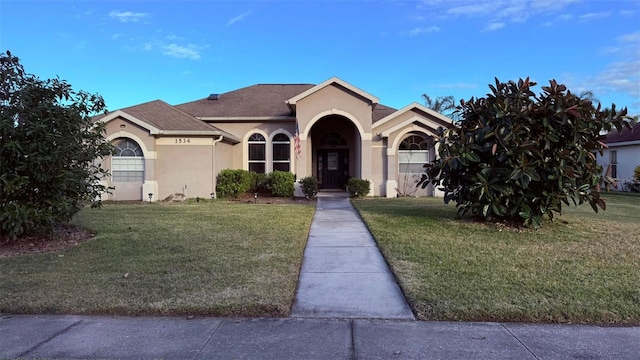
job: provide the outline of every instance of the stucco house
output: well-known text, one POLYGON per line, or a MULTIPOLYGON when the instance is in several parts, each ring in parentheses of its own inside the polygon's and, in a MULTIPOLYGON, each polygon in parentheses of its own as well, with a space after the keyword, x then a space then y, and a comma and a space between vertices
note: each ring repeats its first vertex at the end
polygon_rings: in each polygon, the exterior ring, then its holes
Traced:
POLYGON ((613 131, 607 134, 604 141, 609 148, 604 150, 602 156, 598 155, 597 160, 598 164, 602 166, 605 172, 609 166, 611 169, 611 177, 618 180, 618 190, 623 189, 622 185, 633 178, 635 167, 640 166, 640 123, 636 123, 631 130, 624 128, 622 132, 613 131))
POLYGON ((104 199, 117 200, 146 200, 157 201, 175 193, 182 193, 191 198, 215 196, 216 178, 220 171, 227 168, 252 170, 257 172, 292 171, 298 179, 308 176, 317 176, 320 190, 341 188, 349 176, 370 180, 373 196, 395 197, 399 193, 427 196, 434 195, 431 187, 415 191, 415 181, 423 171, 422 165, 435 158, 433 137, 437 128, 451 126, 452 120, 417 103, 412 103, 401 109, 396 109, 380 104, 378 98, 334 76, 320 84, 259 84, 177 105, 173 105, 157 100, 121 109, 95 119, 106 123, 106 137, 116 148, 114 155, 103 159, 103 166, 111 171, 112 176, 104 180, 104 184, 116 188, 104 199))

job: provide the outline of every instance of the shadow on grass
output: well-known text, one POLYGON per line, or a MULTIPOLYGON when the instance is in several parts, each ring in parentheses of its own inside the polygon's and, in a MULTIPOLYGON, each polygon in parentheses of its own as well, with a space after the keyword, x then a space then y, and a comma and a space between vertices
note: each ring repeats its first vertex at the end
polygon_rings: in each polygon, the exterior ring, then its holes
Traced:
POLYGON ((443 199, 439 198, 414 198, 409 197, 405 198, 377 198, 355 199, 351 202, 358 211, 365 211, 375 215, 389 215, 408 218, 427 218, 433 220, 453 220, 460 219, 457 215, 457 209, 454 204, 444 204, 443 199))

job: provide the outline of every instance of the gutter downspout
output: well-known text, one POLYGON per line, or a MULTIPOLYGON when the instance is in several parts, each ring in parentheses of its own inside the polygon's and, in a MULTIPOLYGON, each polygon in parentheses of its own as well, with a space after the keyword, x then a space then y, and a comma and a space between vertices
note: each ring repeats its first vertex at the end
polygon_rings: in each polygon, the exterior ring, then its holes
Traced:
POLYGON ((216 165, 215 167, 216 160, 216 156, 215 145, 219 142, 223 140, 224 136, 225 135, 220 135, 219 139, 213 140, 212 147, 212 186, 213 186, 212 190, 213 198, 216 199, 217 197, 216 191, 215 191, 217 186, 216 171, 216 165))

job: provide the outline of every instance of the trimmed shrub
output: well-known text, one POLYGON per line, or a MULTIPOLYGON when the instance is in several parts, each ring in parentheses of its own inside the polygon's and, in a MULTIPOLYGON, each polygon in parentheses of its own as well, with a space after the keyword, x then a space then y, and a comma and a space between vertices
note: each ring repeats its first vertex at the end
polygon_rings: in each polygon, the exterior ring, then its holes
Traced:
POLYGON ((370 181, 365 179, 353 178, 348 179, 348 186, 349 192, 352 197, 363 197, 367 195, 370 191, 370 181))
POLYGON ((294 174, 290 172, 275 171, 268 176, 269 181, 269 187, 273 196, 284 197, 292 197, 294 193, 294 186, 295 178, 294 174))
POLYGON ((252 181, 252 185, 249 192, 256 193, 270 193, 270 183, 271 181, 270 174, 251 172, 252 181))
POLYGON ((307 197, 310 198, 314 198, 317 193, 318 186, 318 182, 316 178, 312 176, 308 176, 299 180, 299 182, 301 185, 303 194, 307 197))
POLYGON ((221 171, 217 178, 217 183, 216 190, 218 197, 222 198, 233 197, 237 197, 241 194, 249 192, 252 186, 252 176, 249 171, 240 169, 226 169, 221 171))

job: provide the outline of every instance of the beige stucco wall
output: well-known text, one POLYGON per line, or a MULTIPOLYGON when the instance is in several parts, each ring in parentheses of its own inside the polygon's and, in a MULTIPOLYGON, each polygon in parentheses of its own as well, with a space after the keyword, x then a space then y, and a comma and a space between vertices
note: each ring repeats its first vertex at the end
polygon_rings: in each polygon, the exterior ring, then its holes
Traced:
POLYGON ((149 131, 133 123, 121 118, 118 118, 111 121, 106 124, 106 133, 108 138, 119 137, 132 137, 132 135, 138 139, 142 140, 141 147, 145 148, 150 151, 155 151, 155 138, 149 134, 149 131))
MULTIPOLYGON (((106 138, 110 143, 115 144, 120 140, 125 138, 134 140, 139 144, 144 154, 145 160, 144 182, 114 182, 111 177, 104 179, 103 184, 112 188, 111 193, 103 196, 103 200, 114 200, 118 201, 129 200, 146 200, 147 197, 143 190, 145 190, 145 183, 151 185, 151 189, 155 189, 153 182, 155 175, 155 169, 157 154, 155 147, 155 138, 149 134, 149 131, 137 125, 122 118, 116 118, 106 124, 106 138)), ((102 161, 102 166, 106 169, 111 170, 111 156, 107 156, 102 161)), ((155 192, 155 190, 151 190, 148 192, 155 192)))
MULTIPOLYGON (((386 160, 386 171, 383 170, 385 186, 380 186, 385 188, 386 196, 391 197, 396 196, 397 193, 404 194, 410 194, 413 196, 433 196, 433 188, 430 184, 425 188, 416 188, 416 182, 421 178, 421 174, 408 174, 404 173, 399 169, 398 158, 398 149, 402 140, 413 134, 420 135, 425 137, 435 135, 435 124, 431 127, 419 122, 418 120, 426 121, 428 124, 434 122, 419 111, 411 110, 403 113, 379 125, 375 126, 374 131, 378 134, 386 133, 387 137, 383 140, 379 135, 373 139, 379 139, 380 143, 384 143, 384 154, 382 154, 386 160)), ((429 149, 429 161, 434 161, 436 152, 435 148, 429 149)))
MULTIPOLYGON (((337 115, 342 117, 342 121, 349 122, 357 129, 353 134, 358 135, 354 138, 348 140, 351 145, 350 158, 351 176, 372 180, 371 135, 372 111, 372 104, 366 99, 338 85, 334 84, 320 89, 306 97, 297 101, 296 110, 301 136, 301 146, 304 152, 313 154, 315 150, 311 136, 320 136, 313 131, 315 123, 328 116, 337 115)), ((303 156, 296 165, 296 171, 299 178, 313 175, 316 167, 315 159, 311 156, 303 156)))
POLYGON ((256 132, 263 135, 267 142, 267 160, 266 164, 267 172, 272 172, 272 155, 271 138, 278 133, 283 133, 290 137, 291 143, 290 153, 292 171, 294 170, 295 156, 293 152, 293 138, 295 131, 295 120, 290 121, 274 120, 231 122, 216 122, 210 123, 219 129, 229 133, 242 140, 242 142, 233 146, 231 149, 225 150, 230 157, 229 161, 224 162, 226 167, 219 169, 221 170, 225 168, 248 169, 248 140, 251 135, 256 132))

